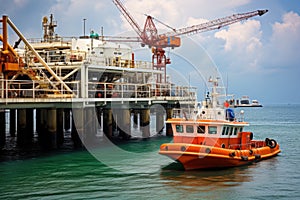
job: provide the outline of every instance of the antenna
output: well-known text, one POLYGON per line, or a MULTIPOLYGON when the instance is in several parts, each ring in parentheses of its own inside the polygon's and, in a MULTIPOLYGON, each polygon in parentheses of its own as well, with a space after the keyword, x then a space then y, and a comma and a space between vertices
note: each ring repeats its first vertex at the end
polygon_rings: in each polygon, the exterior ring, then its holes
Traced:
POLYGON ((84 18, 83 21, 83 28, 84 38, 85 36, 85 21, 88 20, 84 18))

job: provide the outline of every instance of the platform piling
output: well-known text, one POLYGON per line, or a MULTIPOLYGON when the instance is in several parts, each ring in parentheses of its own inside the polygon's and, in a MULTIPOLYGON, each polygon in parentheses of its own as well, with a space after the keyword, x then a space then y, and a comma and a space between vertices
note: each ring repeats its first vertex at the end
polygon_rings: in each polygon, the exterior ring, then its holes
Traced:
POLYGON ((102 111, 101 107, 95 107, 96 114, 98 126, 96 127, 102 127, 102 111))
POLYGON ((50 144, 50 148, 57 148, 57 110, 55 108, 51 108, 47 110, 47 134, 50 140, 49 139, 50 144))
POLYGON ((32 140, 32 139, 34 135, 34 109, 28 108, 26 110, 26 138, 28 141, 32 140))
POLYGON ((111 109, 103 109, 103 131, 107 138, 110 139, 112 138, 112 125, 113 121, 112 117, 112 113, 111 109))
POLYGON ((138 126, 138 119, 139 111, 138 110, 134 110, 133 113, 133 128, 137 128, 138 126))
POLYGON ((159 134, 163 132, 164 124, 164 112, 162 110, 158 110, 157 108, 156 113, 156 133, 159 134))
POLYGON ((131 138, 131 114, 129 109, 117 109, 113 110, 113 116, 117 118, 117 124, 119 132, 119 135, 122 139, 127 140, 131 138))
POLYGON ((64 141, 64 109, 62 108, 58 108, 56 112, 56 116, 57 130, 57 145, 58 147, 62 145, 64 141))
POLYGON ((70 110, 71 109, 67 108, 65 109, 64 110, 64 129, 65 131, 69 131, 71 127, 71 121, 70 110))
POLYGON ((91 143, 95 142, 96 138, 96 132, 97 134, 96 126, 98 122, 96 116, 96 112, 94 108, 92 107, 93 108, 88 107, 90 108, 85 108, 84 123, 84 132, 85 142, 91 143))
POLYGON ((3 147, 5 145, 6 139, 6 128, 5 123, 6 125, 5 114, 5 110, 0 110, 0 122, 1 120, 0 127, 0 147, 3 147))
POLYGON ((73 108, 72 111, 72 122, 71 135, 74 145, 75 148, 78 148, 83 146, 82 140, 84 140, 83 136, 84 120, 84 116, 83 109, 81 108, 73 108))
POLYGON ((10 120, 9 129, 10 135, 11 137, 15 137, 16 135, 16 109, 10 109, 10 113, 9 117, 10 115, 10 120))
POLYGON ((36 132, 38 133, 39 139, 39 141, 41 136, 43 125, 43 113, 42 109, 36 109, 36 132))
POLYGON ((26 128, 26 109, 18 109, 17 112, 18 112, 17 117, 17 139, 18 145, 23 145, 27 143, 26 138, 27 131, 26 128))
POLYGON ((142 132, 142 138, 149 138, 150 136, 150 109, 144 109, 140 110, 140 128, 142 132))

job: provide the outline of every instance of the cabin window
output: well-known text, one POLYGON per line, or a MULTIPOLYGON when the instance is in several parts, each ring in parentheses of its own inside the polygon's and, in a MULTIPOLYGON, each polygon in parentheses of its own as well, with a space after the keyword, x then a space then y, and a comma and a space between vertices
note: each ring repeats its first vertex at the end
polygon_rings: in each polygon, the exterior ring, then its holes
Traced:
POLYGON ((197 126, 197 133, 201 134, 205 134, 205 126, 197 126))
POLYGON ((228 135, 229 131, 229 127, 226 127, 225 135, 228 135))
POLYGON ((226 128, 228 127, 224 126, 222 131, 222 135, 225 135, 226 131, 226 128))
POLYGON ((176 132, 179 133, 183 133, 183 126, 181 125, 176 125, 176 132))
POLYGON ((229 135, 232 135, 233 133, 233 127, 229 127, 229 135))
POLYGON ((194 126, 190 125, 186 125, 186 132, 189 133, 194 133, 194 126))
POLYGON ((217 134, 217 127, 215 126, 209 126, 208 129, 208 133, 211 134, 217 134))
POLYGON ((186 128, 186 132, 189 133, 194 133, 194 126, 192 125, 187 125, 186 128))
POLYGON ((234 129, 234 135, 237 135, 238 129, 236 126, 234 129))
POLYGON ((240 127, 239 132, 243 132, 243 127, 240 127))

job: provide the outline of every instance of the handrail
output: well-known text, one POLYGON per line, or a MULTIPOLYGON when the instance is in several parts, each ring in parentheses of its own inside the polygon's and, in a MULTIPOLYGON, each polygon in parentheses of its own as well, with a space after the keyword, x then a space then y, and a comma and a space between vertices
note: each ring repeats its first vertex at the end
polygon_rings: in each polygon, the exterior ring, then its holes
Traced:
MULTIPOLYGON (((113 83, 101 82, 88 82, 88 98, 156 98, 160 97, 163 98, 167 97, 171 97, 175 99, 189 101, 196 101, 196 88, 192 87, 180 86, 175 86, 169 83, 165 84, 157 84, 154 86, 151 84, 127 83, 123 83, 117 82, 113 83)), ((45 80, 12 80, 0 79, 0 93, 1 97, 6 99, 11 98, 45 98, 48 96, 59 98, 67 98, 66 94, 69 94, 69 91, 64 89, 65 88, 57 89, 53 88, 49 82, 45 80)), ((65 83, 71 88, 73 88, 72 93, 75 94, 75 98, 80 96, 79 89, 80 81, 70 81, 65 83)), ((53 85, 60 84, 60 82, 51 81, 53 85)), ((70 98, 73 96, 67 96, 70 98)))
MULTIPOLYGON (((0 89, 1 98, 3 99, 16 98, 42 98, 48 95, 52 94, 59 98, 60 97, 64 97, 64 99, 68 93, 68 97, 73 97, 73 95, 69 95, 69 91, 68 90, 64 90, 63 87, 61 89, 55 88, 53 88, 51 84, 50 85, 48 81, 42 80, 11 80, 1 79, 0 81, 2 86, 0 89), (41 87, 36 87, 39 86, 41 87)), ((79 93, 79 89, 78 85, 79 81, 74 81, 70 82, 64 82, 67 84, 71 86, 74 88, 72 92, 76 95, 77 97, 79 93)), ((60 82, 51 82, 54 84, 60 84, 60 82)))

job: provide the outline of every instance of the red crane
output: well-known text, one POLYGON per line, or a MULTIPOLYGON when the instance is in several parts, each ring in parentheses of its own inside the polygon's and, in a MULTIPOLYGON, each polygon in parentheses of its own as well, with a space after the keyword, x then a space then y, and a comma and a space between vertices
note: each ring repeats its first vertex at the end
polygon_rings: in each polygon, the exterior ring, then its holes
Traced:
MULTIPOLYGON (((173 48, 181 45, 180 35, 189 35, 207 31, 212 30, 219 29, 225 26, 244 20, 248 19, 255 16, 261 16, 269 10, 260 10, 244 13, 236 14, 222 18, 217 19, 209 21, 208 22, 184 28, 179 29, 175 29, 171 32, 168 32, 163 34, 159 34, 155 25, 153 21, 153 17, 148 15, 143 29, 140 28, 138 24, 130 14, 120 0, 112 0, 122 14, 132 27, 139 37, 136 41, 140 41, 143 46, 147 45, 152 48, 153 55, 152 56, 153 67, 160 70, 164 71, 166 77, 166 65, 170 63, 170 59, 165 57, 165 50, 162 48, 169 47, 173 48)), ((159 82, 162 82, 161 77, 159 82)), ((164 77, 164 81, 167 79, 164 77)))

